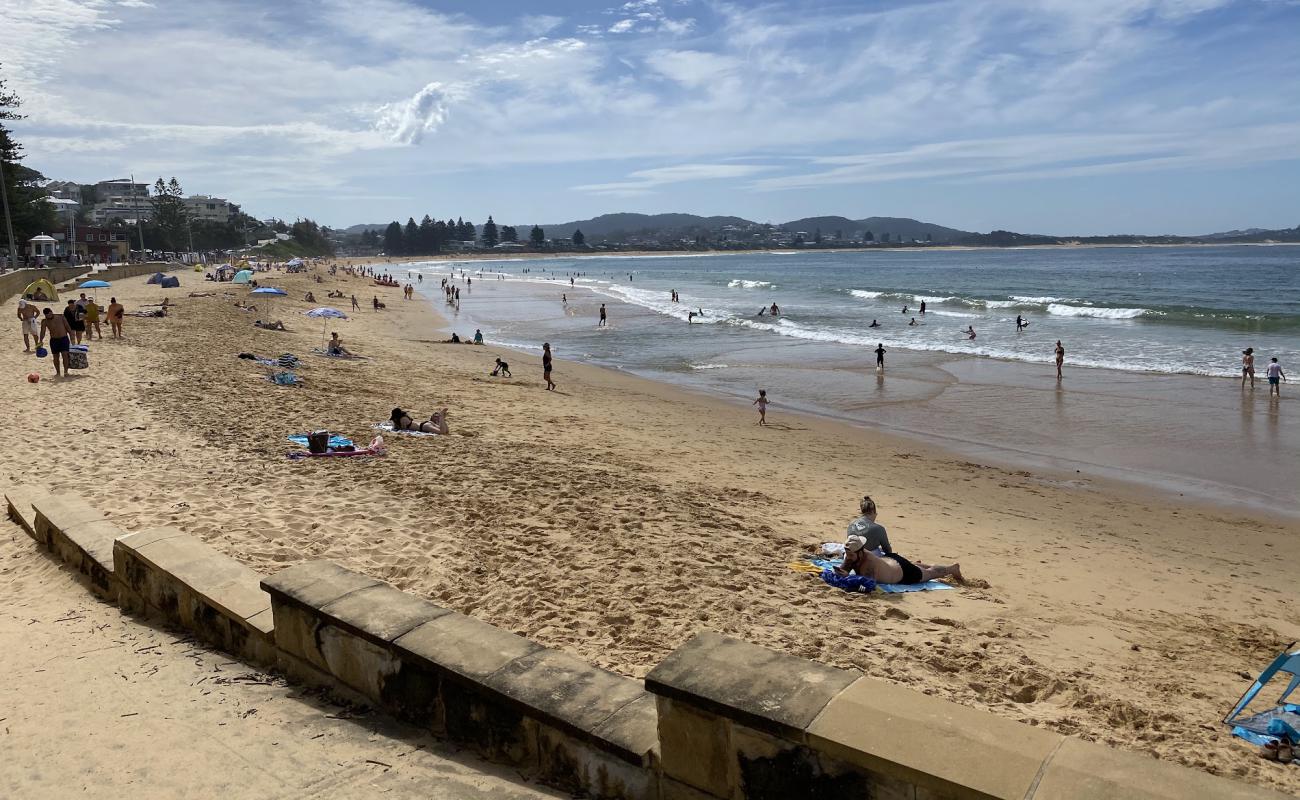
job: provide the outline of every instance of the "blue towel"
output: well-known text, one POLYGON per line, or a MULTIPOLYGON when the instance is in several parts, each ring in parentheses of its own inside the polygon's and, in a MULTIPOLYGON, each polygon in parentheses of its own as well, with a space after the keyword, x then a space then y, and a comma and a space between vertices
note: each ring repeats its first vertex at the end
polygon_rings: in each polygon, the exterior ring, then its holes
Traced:
MULTIPOLYGON (((876 588, 885 593, 898 593, 953 589, 951 585, 941 581, 934 580, 919 584, 876 584, 876 588)), ((823 569, 823 579, 825 580, 825 571, 842 566, 842 560, 812 559, 811 563, 823 569)))
MULTIPOLYGON (((353 442, 349 438, 338 435, 331 435, 328 444, 328 448, 335 449, 341 447, 352 446, 353 442)), ((295 434, 287 437, 288 440, 302 447, 308 447, 308 436, 305 434, 295 434)))

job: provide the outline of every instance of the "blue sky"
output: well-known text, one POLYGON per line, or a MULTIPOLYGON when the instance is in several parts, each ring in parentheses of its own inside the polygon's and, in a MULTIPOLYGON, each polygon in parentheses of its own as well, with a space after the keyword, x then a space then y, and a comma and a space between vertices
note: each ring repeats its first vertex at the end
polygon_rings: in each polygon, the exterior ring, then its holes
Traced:
POLYGON ((699 0, 449 2, 394 0, 201 0, 29 0, 0 5, 0 73, 24 96, 29 119, 14 125, 32 166, 50 176, 87 182, 126 175, 179 177, 187 191, 230 197, 258 216, 309 216, 334 226, 430 214, 510 223, 559 222, 617 211, 733 214, 768 222, 821 214, 909 216, 974 231, 999 228, 1048 233, 1198 233, 1246 226, 1291 227, 1300 221, 1300 1, 1280 0, 949 0, 938 2, 718 2, 699 0))

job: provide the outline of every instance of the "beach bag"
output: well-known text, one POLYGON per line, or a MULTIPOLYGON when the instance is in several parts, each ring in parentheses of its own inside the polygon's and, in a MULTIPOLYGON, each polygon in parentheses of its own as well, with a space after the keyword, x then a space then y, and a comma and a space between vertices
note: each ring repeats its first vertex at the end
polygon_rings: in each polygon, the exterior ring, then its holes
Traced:
POLYGON ((307 435, 309 452, 316 454, 321 454, 327 452, 330 435, 327 430, 319 430, 311 432, 307 435))
POLYGON ((83 345, 73 345, 69 351, 69 356, 68 369, 88 369, 89 365, 88 360, 88 348, 83 345))

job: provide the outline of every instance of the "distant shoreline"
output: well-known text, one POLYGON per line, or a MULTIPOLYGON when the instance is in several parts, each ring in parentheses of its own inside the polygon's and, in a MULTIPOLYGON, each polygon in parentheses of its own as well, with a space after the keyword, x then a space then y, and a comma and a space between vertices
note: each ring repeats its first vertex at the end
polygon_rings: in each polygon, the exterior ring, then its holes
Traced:
POLYGON ((1200 242, 1183 244, 1153 243, 1113 244, 1109 243, 1043 244, 996 246, 970 245, 944 245, 885 247, 799 248, 770 248, 746 250, 720 249, 692 250, 630 250, 583 252, 566 252, 523 251, 512 253, 486 253, 482 252, 391 257, 379 256, 333 256, 337 260, 353 264, 395 264, 425 262, 505 261, 612 258, 714 256, 719 255, 784 255, 818 253, 972 251, 1083 249, 1184 248, 1234 247, 1239 246, 1268 247, 1300 247, 1300 242, 1200 242))

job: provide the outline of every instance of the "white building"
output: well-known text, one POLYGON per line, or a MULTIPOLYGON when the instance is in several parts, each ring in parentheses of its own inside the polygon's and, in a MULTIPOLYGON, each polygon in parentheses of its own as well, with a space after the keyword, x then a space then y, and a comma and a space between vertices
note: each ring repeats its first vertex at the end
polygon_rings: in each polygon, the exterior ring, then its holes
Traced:
POLYGON ((238 210, 237 206, 225 199, 202 195, 195 195, 183 199, 187 213, 191 220, 221 223, 227 223, 238 210))

